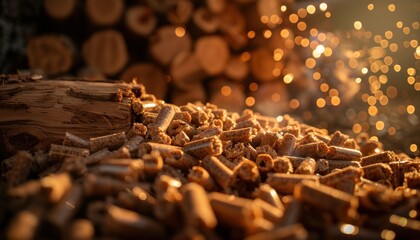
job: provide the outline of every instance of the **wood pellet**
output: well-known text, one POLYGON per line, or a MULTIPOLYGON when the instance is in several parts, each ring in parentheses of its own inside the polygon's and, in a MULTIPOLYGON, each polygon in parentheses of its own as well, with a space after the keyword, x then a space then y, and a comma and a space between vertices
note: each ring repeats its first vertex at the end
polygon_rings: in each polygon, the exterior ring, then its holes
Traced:
MULTIPOLYGON (((131 109, 135 116, 131 128, 126 131, 84 139, 67 132, 62 143, 54 143, 47 149, 34 153, 23 151, 1 162, 4 185, 0 185, 2 195, 0 217, 0 239, 386 239, 417 239, 420 232, 420 159, 384 150, 381 143, 362 134, 357 139, 338 131, 331 132, 304 124, 285 114, 280 122, 275 117, 265 116, 248 109, 240 113, 227 111, 212 104, 194 103, 178 106, 166 103, 145 93, 133 95, 131 109)), ((133 93, 139 89, 133 86, 133 93)))

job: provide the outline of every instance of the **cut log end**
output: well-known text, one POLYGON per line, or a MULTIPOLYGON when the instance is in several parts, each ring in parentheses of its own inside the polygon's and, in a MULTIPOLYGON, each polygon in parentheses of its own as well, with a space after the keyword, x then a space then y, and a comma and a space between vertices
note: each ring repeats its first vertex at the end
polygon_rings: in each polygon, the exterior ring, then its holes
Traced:
POLYGON ((230 52, 227 44, 224 39, 218 36, 206 36, 208 37, 203 37, 197 40, 195 48, 195 53, 201 66, 206 73, 212 76, 217 75, 223 72, 228 61, 230 56, 230 52))
POLYGON ((111 25, 116 23, 120 18, 123 13, 125 5, 123 0, 86 0, 86 12, 89 18, 94 24, 101 25, 111 25))

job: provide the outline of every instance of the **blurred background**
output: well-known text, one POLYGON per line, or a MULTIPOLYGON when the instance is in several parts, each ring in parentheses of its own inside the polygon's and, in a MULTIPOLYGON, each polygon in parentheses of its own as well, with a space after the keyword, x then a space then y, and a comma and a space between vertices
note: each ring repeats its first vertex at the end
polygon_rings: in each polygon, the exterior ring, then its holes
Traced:
POLYGON ((416 0, 337 0, 331 1, 273 0, 126 0, 0 0, 0 73, 6 74, 30 71, 44 74, 45 78, 81 78, 91 81, 112 80, 136 81, 145 85, 149 92, 166 101, 181 104, 191 101, 211 102, 232 111, 240 111, 247 108, 282 119, 284 113, 306 123, 332 131, 339 130, 354 137, 365 131, 372 138, 377 138, 389 149, 419 157, 420 139, 419 113, 420 109, 420 29, 420 2, 416 0))

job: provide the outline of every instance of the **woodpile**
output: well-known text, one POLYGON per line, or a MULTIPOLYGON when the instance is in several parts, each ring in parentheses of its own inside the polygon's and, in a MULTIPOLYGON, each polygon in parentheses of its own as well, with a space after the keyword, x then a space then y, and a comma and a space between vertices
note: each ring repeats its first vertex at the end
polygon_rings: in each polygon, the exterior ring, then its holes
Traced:
MULTIPOLYGON (((47 0, 44 3, 46 17, 60 25, 47 30, 56 33, 66 33, 68 28, 81 29, 73 31, 68 38, 71 46, 61 42, 62 37, 39 36, 30 41, 27 50, 30 68, 43 69, 48 76, 52 78, 66 74, 74 74, 94 80, 109 78, 122 79, 127 82, 134 80, 145 85, 150 92, 163 99, 181 104, 185 101, 220 99, 221 87, 236 83, 241 86, 239 96, 228 97, 235 100, 222 105, 229 109, 238 109, 234 104, 244 106, 245 97, 249 94, 248 84, 255 82, 263 85, 276 80, 282 81, 283 74, 281 66, 286 66, 286 58, 273 60, 274 51, 281 51, 285 57, 290 50, 282 37, 274 32, 286 28, 290 29, 290 37, 293 44, 292 29, 286 18, 281 25, 277 23, 267 23, 260 19, 265 17, 285 15, 280 10, 280 5, 285 4, 292 9, 292 1, 276 1, 254 0, 242 1, 210 0, 202 1, 184 0, 136 1, 108 0, 104 1, 94 0, 81 1, 75 0, 68 0, 60 4, 47 0), (57 47, 50 51, 42 52, 35 51, 33 46, 35 41, 57 47), (225 79, 227 85, 209 84, 218 79, 225 79), (272 38, 267 38, 262 33, 266 30, 273 31, 272 38), (209 89, 208 86, 217 86, 219 89, 209 89), (86 26, 74 26, 82 23, 86 26), (58 64, 62 61, 67 64, 58 64)), ((288 101, 287 96, 282 99, 288 101)))

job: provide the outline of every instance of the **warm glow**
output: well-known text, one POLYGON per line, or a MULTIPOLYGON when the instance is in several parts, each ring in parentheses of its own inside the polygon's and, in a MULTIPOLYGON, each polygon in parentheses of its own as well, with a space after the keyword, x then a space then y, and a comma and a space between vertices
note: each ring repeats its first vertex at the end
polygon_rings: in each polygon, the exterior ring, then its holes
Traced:
POLYGON ((416 144, 411 144, 410 147, 410 151, 412 152, 416 152, 418 148, 416 144))
POLYGON ((332 97, 331 98, 331 103, 333 106, 337 106, 340 105, 341 100, 340 99, 338 96, 334 96, 332 97))
POLYGON ((295 109, 299 108, 300 104, 299 100, 295 99, 292 99, 289 103, 290 108, 295 109))
POLYGON ((355 21, 354 23, 354 27, 356 30, 360 30, 362 28, 362 24, 361 21, 355 21))
POLYGON ((272 32, 269 30, 264 30, 264 34, 263 32, 264 38, 268 39, 272 36, 272 32))
POLYGON ((221 93, 223 96, 227 96, 231 95, 231 88, 228 86, 223 86, 221 89, 221 93))
POLYGON ((287 84, 291 83, 293 81, 294 77, 295 76, 291 73, 288 74, 287 74, 283 77, 283 81, 287 84))
POLYGON ((380 131, 383 130, 385 125, 383 121, 377 121, 375 125, 376 129, 380 131))
POLYGON ((282 38, 288 38, 290 34, 289 30, 288 29, 284 29, 280 31, 280 34, 282 38))
POLYGON ((408 105, 407 108, 407 113, 409 114, 413 114, 415 111, 415 107, 412 105, 408 105))
POLYGON ((316 10, 315 6, 313 5, 308 5, 306 8, 307 12, 310 14, 314 14, 316 10))
POLYGON ((396 8, 394 4, 389 4, 388 6, 388 10, 391 12, 394 12, 396 8))
POLYGON ((297 23, 299 18, 297 14, 291 14, 289 17, 289 21, 292 23, 297 23))
POLYGON ((250 107, 254 105, 255 103, 255 99, 252 97, 247 97, 245 101, 245 104, 250 107))
POLYGON ((326 104, 326 103, 325 99, 321 98, 319 98, 316 100, 316 104, 318 108, 323 108, 326 104))
POLYGON ((319 6, 319 9, 322 11, 326 11, 328 7, 329 6, 325 3, 321 3, 319 6))
POLYGON ((374 4, 368 4, 367 8, 368 8, 369 11, 372 11, 374 8, 374 4))
POLYGON ((175 27, 175 35, 178 37, 183 37, 185 34, 186 33, 185 28, 181 27, 177 27, 176 29, 175 27))
POLYGON ((356 134, 361 132, 362 130, 362 126, 359 124, 357 123, 353 125, 352 130, 355 134, 356 132, 356 134))
POLYGON ((255 36, 255 31, 250 31, 247 33, 247 37, 250 39, 253 39, 255 36))
POLYGON ((254 82, 253 82, 249 84, 249 87, 250 91, 257 91, 258 89, 258 84, 254 82))

